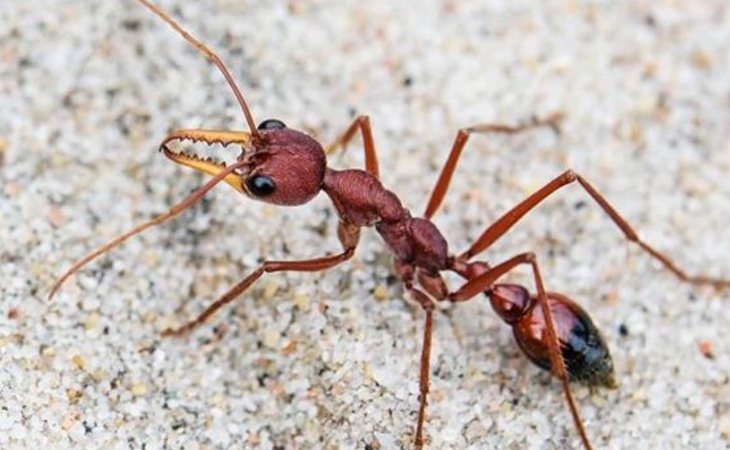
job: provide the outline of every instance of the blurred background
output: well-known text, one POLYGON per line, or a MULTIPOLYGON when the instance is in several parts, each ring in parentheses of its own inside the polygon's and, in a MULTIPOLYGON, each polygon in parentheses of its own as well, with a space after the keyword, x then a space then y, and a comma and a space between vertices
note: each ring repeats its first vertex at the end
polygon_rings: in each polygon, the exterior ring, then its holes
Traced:
MULTIPOLYGON (((134 239, 71 278, 51 304, 45 300, 51 283, 70 263, 104 241, 166 209, 205 181, 202 175, 170 163, 155 149, 166 133, 175 128, 246 129, 245 122, 221 75, 197 52, 137 2, 0 0, 0 444, 4 448, 116 448, 388 449, 411 448, 416 415, 422 312, 408 303, 392 274, 390 257, 376 233, 366 232, 354 260, 325 274, 272 274, 185 339, 161 339, 158 332, 189 320, 265 258, 301 259, 337 250, 335 214, 324 196, 303 207, 277 209, 248 200, 222 186, 181 216, 134 239)), ((259 2, 222 0, 158 1, 160 5, 223 57, 241 86, 257 121, 274 117, 329 143, 359 114, 370 114, 384 182, 416 215, 421 213, 458 128, 484 122, 516 124, 557 112, 565 115, 559 134, 540 129, 512 137, 475 137, 468 144, 444 205, 435 218, 456 253, 467 246, 489 222, 568 167, 573 168, 597 186, 647 241, 668 253, 691 272, 730 277, 730 246, 726 232, 730 203, 728 127, 730 120, 730 5, 723 1, 493 1, 351 2, 317 1, 259 2)), ((616 392, 573 387, 595 448, 727 448, 730 442, 730 294, 681 284, 630 244, 580 189, 571 186, 537 209, 483 256, 493 263, 529 249, 538 253, 549 289, 571 295, 589 311, 611 347, 622 386, 616 392)), ((486 302, 480 299, 448 309, 436 318, 427 429, 429 448, 581 448, 558 383, 526 360, 486 302)), ((360 144, 356 141, 346 153, 330 159, 333 167, 362 167, 360 144)))

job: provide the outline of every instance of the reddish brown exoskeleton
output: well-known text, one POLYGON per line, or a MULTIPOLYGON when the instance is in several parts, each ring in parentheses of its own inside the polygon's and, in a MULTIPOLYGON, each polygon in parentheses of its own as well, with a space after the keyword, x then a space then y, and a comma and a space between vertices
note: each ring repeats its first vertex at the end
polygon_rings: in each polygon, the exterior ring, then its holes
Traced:
POLYGON ((559 378, 581 441, 588 450, 591 446, 569 387, 569 381, 579 381, 589 385, 614 387, 616 383, 611 357, 602 337, 586 312, 566 296, 558 293, 546 292, 536 257, 533 253, 522 253, 494 266, 474 259, 502 236, 527 213, 560 188, 577 182, 619 228, 628 240, 634 242, 684 282, 730 288, 730 281, 689 275, 671 260, 641 240, 630 226, 589 182, 569 169, 549 182, 490 225, 467 250, 459 254, 451 253, 444 237, 430 219, 441 204, 464 146, 472 133, 514 133, 536 126, 557 127, 558 116, 516 127, 493 124, 482 124, 459 131, 422 217, 413 217, 394 193, 386 189, 379 180, 378 164, 368 116, 361 116, 326 150, 310 136, 287 127, 279 120, 266 120, 257 126, 237 85, 219 57, 187 32, 164 12, 146 0, 138 0, 170 25, 217 66, 229 84, 246 118, 250 132, 207 130, 179 130, 167 135, 159 148, 174 162, 208 173, 212 179, 167 212, 116 238, 78 261, 55 282, 50 294, 51 298, 67 278, 93 259, 119 245, 133 235, 175 216, 198 201, 222 180, 247 197, 273 204, 287 206, 307 203, 322 190, 331 199, 339 218, 338 236, 343 248, 339 254, 299 261, 266 261, 201 313, 196 319, 177 329, 164 331, 164 335, 180 336, 200 325, 221 307, 235 299, 267 272, 296 271, 321 271, 338 265, 353 257, 362 227, 375 227, 393 254, 397 275, 412 298, 424 310, 425 322, 420 363, 420 385, 419 408, 414 441, 416 449, 424 446, 424 421, 429 382, 433 313, 437 302, 464 302, 485 294, 496 313, 511 327, 520 348, 537 365, 550 371, 559 378), (241 150, 235 162, 228 166, 171 151, 168 145, 175 141, 188 141, 233 145, 241 150), (326 154, 346 145, 358 132, 362 135, 366 170, 335 170, 327 167, 326 154), (532 271, 535 293, 520 285, 499 283, 501 277, 519 265, 527 265, 532 271), (446 270, 464 277, 466 282, 455 290, 449 289, 441 275, 446 270))

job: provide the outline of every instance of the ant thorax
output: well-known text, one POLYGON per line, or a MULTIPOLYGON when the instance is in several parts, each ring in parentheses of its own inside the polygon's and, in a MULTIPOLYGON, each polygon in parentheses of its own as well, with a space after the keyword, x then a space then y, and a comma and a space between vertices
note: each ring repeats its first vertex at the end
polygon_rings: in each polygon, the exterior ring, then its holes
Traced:
POLYGON ((347 170, 339 171, 327 169, 324 180, 324 190, 331 199, 342 221, 357 226, 374 226, 393 253, 397 261, 415 266, 433 273, 447 269, 448 244, 438 228, 428 219, 412 217, 408 210, 404 208, 396 195, 385 188, 379 180, 362 170, 347 170))

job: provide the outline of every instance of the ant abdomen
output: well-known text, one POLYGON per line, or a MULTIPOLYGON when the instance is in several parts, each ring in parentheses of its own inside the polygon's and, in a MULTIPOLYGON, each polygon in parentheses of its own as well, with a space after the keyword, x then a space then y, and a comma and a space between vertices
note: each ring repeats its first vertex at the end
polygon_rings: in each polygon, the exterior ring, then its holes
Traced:
MULTIPOLYGON (((571 380, 582 382, 590 386, 601 386, 613 387, 617 386, 611 357, 607 347, 598 330, 587 313, 576 303, 564 295, 548 291, 547 296, 555 324, 562 355, 571 380)), ((515 284, 498 284, 486 292, 493 308, 502 319, 512 327, 514 336, 520 348, 535 364, 547 370, 551 370, 551 364, 549 355, 548 338, 544 316, 536 296, 532 295, 522 286, 515 284)))

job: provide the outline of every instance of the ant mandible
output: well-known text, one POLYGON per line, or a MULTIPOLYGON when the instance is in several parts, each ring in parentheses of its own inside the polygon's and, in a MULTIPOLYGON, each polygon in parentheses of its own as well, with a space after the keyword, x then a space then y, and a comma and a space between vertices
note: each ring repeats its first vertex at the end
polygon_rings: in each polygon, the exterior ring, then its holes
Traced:
POLYGON ((689 275, 672 260, 643 241, 627 222, 587 180, 571 170, 565 171, 514 207, 489 226, 466 251, 458 255, 450 254, 445 238, 430 219, 442 203, 461 153, 472 133, 515 133, 537 126, 557 127, 558 115, 519 126, 483 124, 459 130, 422 217, 413 217, 392 191, 386 189, 380 182, 377 158, 368 116, 359 116, 335 142, 325 149, 310 136, 289 128, 280 120, 268 119, 256 126, 245 99, 226 66, 216 54, 191 35, 167 14, 147 0, 137 0, 173 28, 208 58, 224 76, 245 116, 250 132, 190 129, 173 131, 163 141, 159 148, 170 160, 214 176, 211 180, 164 213, 101 246, 71 266, 53 285, 48 298, 53 297, 66 279, 89 262, 142 231, 177 215, 198 201, 221 180, 249 198, 277 205, 289 206, 307 203, 321 191, 330 197, 339 217, 338 234, 343 250, 335 255, 297 261, 266 261, 207 308, 195 319, 179 328, 162 332, 166 336, 182 336, 203 323, 221 307, 234 300, 265 273, 289 271, 315 272, 332 268, 351 258, 358 243, 361 227, 375 227, 393 254, 395 271, 412 298, 425 312, 425 322, 420 360, 419 407, 414 441, 415 449, 424 447, 424 421, 429 382, 433 313, 437 302, 465 302, 482 293, 488 297, 495 312, 511 327, 518 345, 532 362, 558 376, 580 439, 587 450, 592 448, 569 386, 569 381, 579 381, 591 386, 617 386, 613 365, 607 346, 587 313, 566 295, 546 291, 535 253, 522 253, 494 266, 473 259, 500 238, 525 215, 560 188, 577 182, 628 238, 681 280, 693 284, 708 284, 720 288, 730 287, 730 280, 689 275), (171 151, 167 145, 174 141, 188 141, 237 146, 242 150, 236 161, 229 166, 171 151), (359 132, 362 138, 365 156, 365 170, 337 170, 327 167, 326 154, 345 146, 359 132), (496 282, 506 273, 522 264, 531 268, 536 294, 521 285, 496 282), (450 291, 440 273, 445 271, 454 272, 467 281, 457 289, 450 291))

